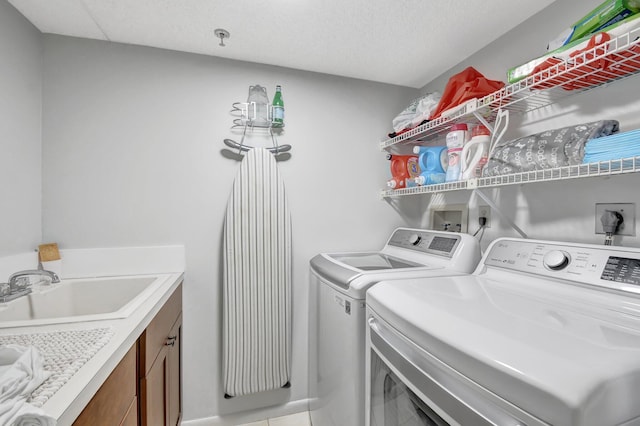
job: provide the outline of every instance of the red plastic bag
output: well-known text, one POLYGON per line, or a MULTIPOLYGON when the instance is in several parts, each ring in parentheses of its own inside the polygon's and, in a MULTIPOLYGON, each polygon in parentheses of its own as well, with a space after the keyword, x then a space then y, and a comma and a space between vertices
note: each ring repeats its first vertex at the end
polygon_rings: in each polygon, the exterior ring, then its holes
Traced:
POLYGON ((504 82, 486 79, 482 74, 472 67, 469 67, 450 78, 446 86, 441 99, 436 109, 431 116, 430 120, 438 118, 442 112, 454 107, 474 98, 481 98, 503 88, 505 84, 504 82))
POLYGON ((571 90, 582 89, 605 82, 608 78, 601 74, 606 71, 609 66, 609 60, 604 57, 607 48, 606 45, 611 39, 608 33, 598 33, 591 37, 585 48, 572 51, 569 55, 569 59, 566 60, 569 65, 570 71, 566 72, 568 68, 564 60, 553 57, 549 58, 534 68, 531 75, 535 75, 543 71, 549 70, 534 79, 538 80, 548 80, 532 86, 533 89, 545 89, 555 87, 559 85, 566 90, 571 90), (563 73, 562 76, 554 77, 559 73, 563 73), (601 59, 593 60, 596 57, 601 57, 601 59))

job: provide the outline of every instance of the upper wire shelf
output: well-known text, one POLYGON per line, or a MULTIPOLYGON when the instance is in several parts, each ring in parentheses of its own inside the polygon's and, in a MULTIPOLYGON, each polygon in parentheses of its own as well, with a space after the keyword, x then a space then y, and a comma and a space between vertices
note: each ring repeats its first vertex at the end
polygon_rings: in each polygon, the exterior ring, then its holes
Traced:
POLYGON ((422 144, 428 143, 447 131, 452 124, 462 122, 470 124, 485 124, 481 121, 493 122, 499 110, 507 110, 512 114, 523 114, 557 102, 562 99, 603 85, 610 82, 626 78, 640 72, 640 28, 639 28, 576 54, 572 57, 564 60, 553 58, 546 63, 549 67, 482 98, 470 101, 454 110, 447 116, 442 116, 434 120, 380 143, 380 150, 391 150, 400 146, 422 144))
POLYGON ((448 182, 440 184, 430 185, 393 190, 383 190, 381 196, 385 198, 421 194, 428 194, 453 191, 523 184, 528 183, 552 181, 591 177, 601 177, 640 172, 640 157, 629 157, 631 158, 618 159, 599 162, 530 171, 504 175, 470 179, 465 181, 448 182))

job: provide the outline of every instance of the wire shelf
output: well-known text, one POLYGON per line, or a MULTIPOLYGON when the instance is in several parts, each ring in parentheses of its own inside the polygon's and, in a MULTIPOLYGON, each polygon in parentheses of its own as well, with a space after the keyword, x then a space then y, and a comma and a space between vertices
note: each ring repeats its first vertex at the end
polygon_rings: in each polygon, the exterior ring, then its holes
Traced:
POLYGON ((438 193, 443 192, 463 190, 469 189, 468 187, 469 181, 457 181, 455 182, 447 182, 439 184, 412 187, 395 190, 383 190, 381 196, 383 198, 395 197, 400 196, 422 194, 438 193))
POLYGON ((546 68, 536 73, 482 98, 470 101, 446 117, 441 117, 380 143, 380 149, 389 151, 398 146, 424 144, 434 140, 447 131, 452 124, 458 123, 479 124, 478 114, 489 122, 493 122, 499 110, 508 110, 514 114, 523 114, 553 104, 561 99, 640 73, 640 27, 616 38, 604 41, 600 44, 583 50, 566 59, 552 57, 543 62, 546 68))
POLYGON ((640 156, 599 162, 530 171, 498 176, 476 178, 465 181, 453 182, 394 190, 382 190, 382 197, 386 198, 420 194, 426 194, 480 188, 486 188, 540 182, 564 180, 591 177, 601 177, 640 172, 640 156))

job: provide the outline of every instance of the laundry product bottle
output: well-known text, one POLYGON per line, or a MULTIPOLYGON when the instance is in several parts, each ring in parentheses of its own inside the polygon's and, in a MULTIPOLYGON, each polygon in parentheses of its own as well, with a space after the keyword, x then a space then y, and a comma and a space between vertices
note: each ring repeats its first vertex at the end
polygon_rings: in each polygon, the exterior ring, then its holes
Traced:
POLYGON ((414 153, 419 155, 419 161, 420 175, 414 179, 417 185, 430 185, 445 182, 448 165, 447 146, 434 146, 430 147, 418 146, 414 146, 414 153))
POLYGON ((275 94, 273 99, 272 106, 272 111, 273 115, 272 120, 272 127, 284 127, 284 104, 282 94, 281 86, 277 84, 275 94))
POLYGON ((467 124, 461 123, 452 126, 446 136, 446 140, 448 160, 448 167, 446 173, 446 181, 451 182, 460 180, 461 176, 461 156, 463 147, 468 138, 468 128, 467 124))
POLYGON ((407 181, 411 180, 420 175, 420 169, 418 163, 418 156, 412 155, 396 155, 388 154, 386 159, 390 160, 390 167, 392 178, 387 182, 387 186, 391 189, 401 189, 407 187, 407 181))
POLYGON ((462 172, 461 179, 465 180, 482 176, 482 170, 488 161, 490 142, 490 132, 484 125, 479 125, 473 128, 471 139, 463 146, 461 157, 462 162, 461 165, 462 172))

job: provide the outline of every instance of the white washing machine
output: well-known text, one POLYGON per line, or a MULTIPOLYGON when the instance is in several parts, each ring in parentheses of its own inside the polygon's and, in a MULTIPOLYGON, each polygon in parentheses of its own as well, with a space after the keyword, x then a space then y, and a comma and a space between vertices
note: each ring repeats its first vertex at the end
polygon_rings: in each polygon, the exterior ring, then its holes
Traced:
POLYGON ((629 426, 640 424, 640 249, 531 240, 499 239, 491 244, 476 271, 467 276, 380 282, 367 295, 367 426, 479 425, 629 426))
POLYGON ((397 228, 380 251, 370 252, 319 254, 310 260, 310 289, 309 386, 311 419, 314 426, 364 426, 365 346, 365 292, 373 285, 382 280, 415 277, 453 275, 473 272, 480 259, 480 248, 476 239, 466 234, 404 228, 397 228))

